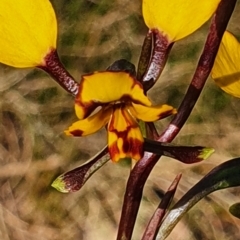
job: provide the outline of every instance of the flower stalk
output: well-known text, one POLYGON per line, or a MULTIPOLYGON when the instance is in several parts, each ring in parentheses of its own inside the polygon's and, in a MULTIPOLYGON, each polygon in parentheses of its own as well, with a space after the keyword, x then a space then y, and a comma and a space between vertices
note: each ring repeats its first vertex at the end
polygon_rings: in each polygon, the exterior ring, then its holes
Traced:
POLYGON ((54 49, 43 59, 45 60, 45 64, 43 65, 38 66, 38 67, 48 73, 60 86, 75 97, 77 96, 79 85, 65 68, 61 62, 58 55, 57 51, 54 49))

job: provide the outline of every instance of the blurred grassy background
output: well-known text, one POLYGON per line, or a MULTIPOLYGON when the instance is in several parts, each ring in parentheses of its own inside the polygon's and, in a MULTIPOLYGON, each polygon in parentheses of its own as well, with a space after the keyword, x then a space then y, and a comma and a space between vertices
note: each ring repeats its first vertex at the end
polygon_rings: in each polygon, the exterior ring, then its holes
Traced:
MULTIPOLYGON (((68 138, 62 132, 76 119, 73 107, 74 99, 62 89, 44 73, 39 70, 29 69, 18 70, 1 65, 0 72, 0 240, 70 240, 115 239, 125 186, 129 172, 127 167, 109 162, 91 178, 79 192, 71 194, 62 194, 50 187, 51 183, 58 175, 83 163, 97 152, 105 145, 106 134, 104 130, 85 138, 68 138)), ((147 30, 141 15, 141 1, 113 0, 115 1, 99 0, 74 1, 52 0, 59 24, 58 52, 67 69, 78 81, 82 74, 104 69, 117 59, 125 58, 137 65, 142 43, 147 30)), ((166 190, 176 173, 183 172, 183 177, 176 195, 176 200, 213 167, 222 162, 240 155, 239 144, 240 123, 239 100, 225 94, 215 86, 210 78, 205 89, 188 121, 174 142, 180 144, 212 146, 217 151, 208 161, 188 167, 169 158, 162 158, 153 171, 146 185, 133 239, 139 239, 159 200, 153 189, 166 190)), ((239 200, 239 188, 215 193, 199 203, 190 212, 178 225, 168 239, 202 239, 235 240, 240 238, 239 220, 228 214, 228 207, 239 200)), ((155 103, 167 103, 178 107, 190 81, 205 39, 209 24, 208 22, 199 30, 174 46, 165 69, 159 81, 149 93, 155 103)), ((240 38, 240 27, 239 23, 240 5, 238 4, 228 28, 240 38)), ((169 119, 156 123, 160 131, 168 124, 169 119)))

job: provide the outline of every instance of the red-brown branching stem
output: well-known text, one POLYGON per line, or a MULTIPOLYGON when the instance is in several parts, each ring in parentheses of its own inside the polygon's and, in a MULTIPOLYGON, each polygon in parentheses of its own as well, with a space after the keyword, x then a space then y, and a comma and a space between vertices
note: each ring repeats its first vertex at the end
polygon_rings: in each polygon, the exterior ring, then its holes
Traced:
POLYGON ((182 175, 180 174, 178 174, 170 186, 167 191, 164 195, 158 207, 150 220, 142 238, 142 240, 154 240, 156 236, 162 220, 168 208, 171 203, 177 188, 177 187, 182 175))
MULTIPOLYGON (((237 0, 222 0, 219 5, 216 12, 213 17, 210 29, 202 55, 200 59, 192 81, 176 117, 173 120, 169 126, 158 140, 164 142, 171 142, 176 136, 188 118, 202 90, 213 65, 222 37, 235 6, 237 0)), ((130 240, 131 238, 142 196, 143 187, 147 179, 153 168, 159 159, 160 156, 145 152, 144 156, 135 166, 132 170, 127 183, 122 211, 117 239, 120 240, 130 240)))
POLYGON ((41 66, 39 66, 37 67, 48 73, 60 86, 75 97, 76 97, 78 90, 79 85, 74 79, 68 72, 63 65, 60 60, 57 52, 54 48, 45 58, 45 65, 41 66))

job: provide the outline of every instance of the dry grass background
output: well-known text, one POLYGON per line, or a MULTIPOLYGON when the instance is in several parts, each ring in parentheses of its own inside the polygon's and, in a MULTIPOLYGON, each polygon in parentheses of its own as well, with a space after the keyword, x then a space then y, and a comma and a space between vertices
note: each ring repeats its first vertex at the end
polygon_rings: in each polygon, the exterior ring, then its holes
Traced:
MULTIPOLYGON (((0 72, 0 240, 92 240, 115 239, 125 187, 129 171, 127 167, 109 162, 93 176, 79 192, 71 194, 62 194, 50 187, 51 183, 58 175, 83 163, 104 146, 106 133, 102 131, 92 136, 81 138, 68 138, 62 132, 76 119, 73 108, 74 100, 43 72, 31 69, 14 69, 1 65, 0 72)), ((80 79, 81 74, 104 69, 119 58, 125 58, 137 64, 142 42, 146 31, 141 14, 141 1, 116 0, 112 1, 102 0, 71 1, 52 0, 59 23, 59 31, 58 50, 62 60, 67 68, 76 79, 80 79)), ((229 159, 240 155, 239 145, 240 125, 239 99, 232 98, 219 90, 210 79, 187 123, 174 142, 180 144, 202 145, 214 147, 216 152, 208 161, 192 166, 187 166, 168 158, 162 158, 153 171, 146 185, 133 239, 140 239, 142 232, 159 201, 153 189, 166 190, 170 183, 177 173, 182 172, 183 176, 176 194, 176 200, 214 166, 229 159)), ((207 198, 198 203, 178 225, 168 239, 181 240, 191 239, 203 240, 207 239, 230 240, 240 239, 240 221, 228 214, 228 207, 239 200, 239 189, 235 188, 212 194, 207 198)), ((174 46, 167 65, 160 80, 149 93, 155 103, 168 103, 178 107, 195 68, 208 28, 208 23, 188 38, 181 41, 174 46)), ((228 28, 240 37, 239 17, 240 13, 240 5, 238 4, 228 28)), ((167 119, 157 123, 159 130, 163 129, 170 120, 167 119)))

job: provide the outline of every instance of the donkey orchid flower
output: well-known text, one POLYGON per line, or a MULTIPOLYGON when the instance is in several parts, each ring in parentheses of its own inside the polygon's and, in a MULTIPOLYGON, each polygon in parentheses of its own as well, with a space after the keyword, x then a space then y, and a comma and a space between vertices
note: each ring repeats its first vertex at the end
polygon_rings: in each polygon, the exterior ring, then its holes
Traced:
POLYGON ((209 19, 215 11, 220 1, 221 0, 204 0, 200 1, 196 0, 170 0, 172 1, 164 0, 143 0, 142 11, 143 9, 143 15, 145 22, 149 29, 158 29, 158 31, 162 33, 162 35, 166 36, 170 42, 174 42, 185 37, 195 31, 209 19))
POLYGON ((57 25, 55 13, 49 0, 23 0, 19 1, 13 0, 0 0, 0 62, 11 66, 20 68, 40 66, 46 64, 44 59, 52 50, 56 49, 57 29, 57 25))
POLYGON ((240 44, 236 38, 230 32, 226 31, 223 36, 222 41, 219 48, 214 64, 212 71, 212 77, 218 86, 224 91, 233 96, 240 98, 240 44))
POLYGON ((139 161, 143 154, 143 137, 140 130, 137 119, 147 122, 152 122, 175 113, 177 112, 173 107, 166 105, 152 106, 151 102, 148 97, 144 95, 144 92, 141 84, 128 73, 124 72, 115 72, 107 71, 105 72, 97 72, 93 74, 83 76, 79 86, 79 90, 75 102, 75 107, 76 115, 80 120, 76 122, 65 131, 66 135, 79 136, 83 136, 94 133, 107 124, 108 138, 108 147, 111 158, 115 162, 122 158, 129 157, 139 161), (102 108, 96 113, 93 113, 98 107, 102 108))

